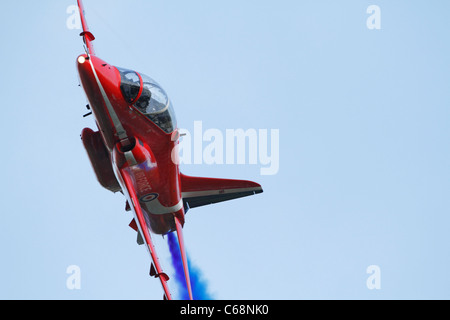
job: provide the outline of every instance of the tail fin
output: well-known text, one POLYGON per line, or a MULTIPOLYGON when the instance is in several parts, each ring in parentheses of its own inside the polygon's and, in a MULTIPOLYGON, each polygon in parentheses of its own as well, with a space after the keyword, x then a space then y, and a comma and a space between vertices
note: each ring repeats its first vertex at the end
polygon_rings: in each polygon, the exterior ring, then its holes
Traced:
POLYGON ((241 180, 207 178, 191 177, 181 174, 181 181, 182 195, 186 212, 190 208, 198 207, 230 200, 248 196, 261 193, 263 192, 261 185, 254 182, 241 180))
POLYGON ((78 4, 80 15, 83 31, 80 35, 81 36, 82 36, 87 49, 89 55, 95 55, 95 51, 92 43, 95 39, 94 35, 90 32, 86 21, 84 8, 82 0, 78 0, 78 4))

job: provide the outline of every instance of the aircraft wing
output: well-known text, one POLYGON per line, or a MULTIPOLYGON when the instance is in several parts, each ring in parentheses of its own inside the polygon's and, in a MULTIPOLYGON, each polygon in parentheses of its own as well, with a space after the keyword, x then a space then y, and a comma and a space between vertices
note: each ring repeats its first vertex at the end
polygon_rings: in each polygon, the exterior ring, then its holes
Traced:
POLYGON ((140 205, 131 177, 126 168, 122 170, 118 170, 118 177, 124 187, 122 189, 134 214, 134 221, 133 226, 136 227, 149 253, 152 260, 152 263, 150 271, 150 275, 159 278, 165 295, 163 299, 172 300, 172 299, 167 282, 169 278, 162 270, 156 253, 145 217, 140 205))
POLYGON ((82 0, 78 0, 78 6, 80 14, 81 22, 83 30, 83 31, 80 35, 83 37, 85 45, 90 55, 95 55, 95 51, 92 43, 95 39, 94 35, 91 33, 88 27, 87 21, 86 21, 84 8, 82 0))
POLYGON ((184 203, 186 209, 198 207, 248 196, 261 193, 263 192, 261 185, 250 181, 225 179, 208 178, 192 177, 181 174, 181 179, 182 195, 184 203))

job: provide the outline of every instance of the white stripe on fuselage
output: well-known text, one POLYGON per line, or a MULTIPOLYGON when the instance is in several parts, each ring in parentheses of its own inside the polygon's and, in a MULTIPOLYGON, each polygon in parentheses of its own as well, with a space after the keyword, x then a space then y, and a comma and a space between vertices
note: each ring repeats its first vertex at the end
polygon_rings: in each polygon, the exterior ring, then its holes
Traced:
POLYGON ((127 134, 122 125, 104 89, 99 79, 94 66, 90 58, 89 57, 89 62, 91 66, 93 73, 98 85, 104 101, 106 105, 108 112, 109 113, 112 120, 117 133, 116 133, 120 140, 128 138, 127 134))
POLYGON ((141 206, 145 207, 148 211, 149 212, 156 215, 162 215, 177 212, 183 208, 183 202, 182 198, 176 205, 170 207, 166 207, 162 205, 158 199, 154 199, 153 201, 149 202, 140 202, 141 206))

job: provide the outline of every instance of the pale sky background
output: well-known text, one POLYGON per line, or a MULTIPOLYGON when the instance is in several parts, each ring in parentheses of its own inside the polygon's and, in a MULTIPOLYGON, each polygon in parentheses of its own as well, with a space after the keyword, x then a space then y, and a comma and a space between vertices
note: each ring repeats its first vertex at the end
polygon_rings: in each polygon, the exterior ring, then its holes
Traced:
MULTIPOLYGON (((450 299, 450 165, 449 1, 383 1, 379 0, 317 1, 199 1, 133 0, 129 1, 83 0, 99 57, 114 65, 133 69, 153 77, 165 88, 173 102, 180 127, 193 130, 194 121, 202 121, 204 129, 280 129, 280 170, 276 176, 260 176, 260 165, 183 165, 181 170, 188 175, 253 180, 263 185, 264 194, 189 211, 185 228, 185 239, 190 257, 201 270, 215 299, 450 299), (381 8, 381 30, 368 30, 366 8, 374 4, 381 8), (368 290, 366 268, 376 264, 381 270, 381 290, 368 290)), ((84 127, 94 128, 93 118, 84 118, 86 98, 78 83, 74 60, 83 52, 79 31, 66 28, 67 8, 77 1, 17 1, 1 3, 0 20, 3 31, 1 57, 2 64, 1 91, 3 96, 1 126, 3 130, 1 166, 2 174, 0 229, 0 299, 162 299, 160 282, 148 276, 150 260, 144 247, 137 246, 135 232, 127 226, 133 217, 124 211, 125 199, 99 187, 79 136, 84 127), (81 290, 68 290, 66 269, 73 264, 81 268, 81 290)), ((165 243, 157 236, 164 267, 169 272, 165 243)))

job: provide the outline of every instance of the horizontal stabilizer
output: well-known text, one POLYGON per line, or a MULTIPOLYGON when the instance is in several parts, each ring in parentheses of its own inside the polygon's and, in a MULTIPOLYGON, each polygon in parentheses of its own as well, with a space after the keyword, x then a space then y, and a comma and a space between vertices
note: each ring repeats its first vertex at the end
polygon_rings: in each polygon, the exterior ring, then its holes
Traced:
POLYGON ((192 177, 181 174, 181 181, 182 193, 185 209, 193 208, 235 199, 261 193, 263 192, 261 185, 250 181, 225 179, 208 178, 192 177))

